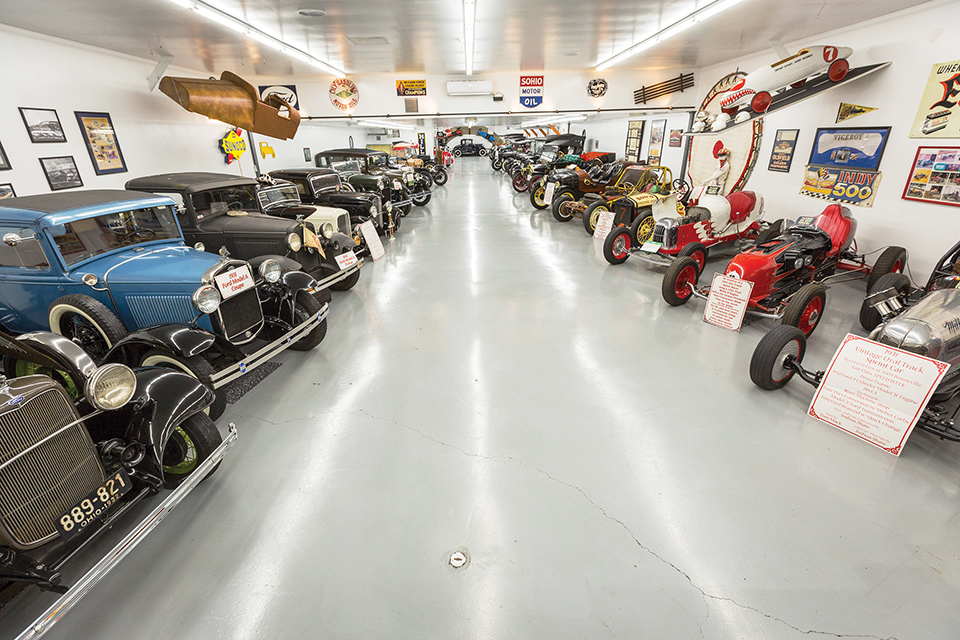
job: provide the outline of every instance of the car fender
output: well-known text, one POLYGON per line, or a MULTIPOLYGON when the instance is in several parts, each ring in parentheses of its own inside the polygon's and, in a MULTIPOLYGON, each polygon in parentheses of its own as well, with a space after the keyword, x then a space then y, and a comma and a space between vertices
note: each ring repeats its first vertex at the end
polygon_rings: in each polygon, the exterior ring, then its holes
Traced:
POLYGON ((97 366, 91 357, 79 346, 61 335, 45 331, 24 334, 15 338, 0 332, 0 354, 11 363, 17 360, 34 363, 55 370, 63 371, 69 374, 74 383, 79 389, 83 388, 88 377, 96 370, 97 366))
POLYGON ((283 271, 278 284, 282 284, 291 298, 295 298, 295 294, 301 291, 314 289, 319 286, 318 282, 310 275, 302 271, 283 271))
POLYGON ((242 357, 242 352, 226 340, 209 331, 191 325, 171 324, 147 328, 130 334, 118 342, 104 357, 103 362, 117 362, 133 366, 138 364, 142 355, 150 350, 159 350, 183 357, 193 357, 202 354, 215 345, 226 354, 242 357))
POLYGON ((264 255, 248 260, 248 262, 254 269, 258 269, 262 263, 269 259, 275 260, 278 263, 282 270, 300 270, 303 266, 298 262, 288 257, 276 255, 264 255))

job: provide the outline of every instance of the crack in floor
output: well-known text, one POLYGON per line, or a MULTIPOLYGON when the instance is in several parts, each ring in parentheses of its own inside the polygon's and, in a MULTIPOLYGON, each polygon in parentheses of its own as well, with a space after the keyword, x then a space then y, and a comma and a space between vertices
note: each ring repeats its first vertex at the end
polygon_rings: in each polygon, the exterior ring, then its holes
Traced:
POLYGON ((521 460, 509 455, 486 455, 469 452, 461 447, 435 438, 413 427, 400 423, 393 419, 376 416, 362 409, 357 409, 357 411, 375 420, 392 423, 441 446, 455 450, 466 456, 489 460, 509 460, 529 470, 537 472, 554 482, 577 492, 606 518, 620 525, 641 549, 685 578, 691 586, 701 594, 707 608, 707 614, 700 626, 700 633, 703 638, 703 626, 709 617, 710 609, 707 600, 726 602, 746 611, 750 611, 783 625, 803 635, 819 635, 840 638, 864 638, 876 640, 898 640, 893 636, 883 637, 870 634, 847 634, 811 629, 802 629, 774 615, 765 612, 755 607, 741 603, 731 598, 710 593, 695 583, 689 574, 642 543, 638 539, 624 522, 608 514, 606 510, 595 502, 579 487, 554 477, 549 473, 537 467, 529 465, 521 460))

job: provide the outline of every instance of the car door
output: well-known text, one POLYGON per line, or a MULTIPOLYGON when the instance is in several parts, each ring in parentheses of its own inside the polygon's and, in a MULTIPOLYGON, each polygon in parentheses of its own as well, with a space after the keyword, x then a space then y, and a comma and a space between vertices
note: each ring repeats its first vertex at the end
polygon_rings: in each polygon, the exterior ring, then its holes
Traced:
POLYGON ((52 301, 64 294, 59 272, 59 263, 47 255, 40 238, 34 230, 17 224, 0 221, 0 325, 11 332, 20 333, 41 330, 49 330, 48 309, 52 301))

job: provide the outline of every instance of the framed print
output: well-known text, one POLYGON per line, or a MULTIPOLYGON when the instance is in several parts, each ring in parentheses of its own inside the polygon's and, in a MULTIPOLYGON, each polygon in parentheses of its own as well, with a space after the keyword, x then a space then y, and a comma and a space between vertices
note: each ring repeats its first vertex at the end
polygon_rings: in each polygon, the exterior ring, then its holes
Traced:
POLYGON ((39 159, 49 185, 52 191, 74 188, 83 186, 79 171, 72 156, 62 156, 60 157, 51 157, 39 159))
POLYGON ((778 130, 775 139, 768 166, 768 171, 785 172, 789 174, 799 132, 797 128, 790 130, 778 130))
POLYGON ((19 110, 32 143, 47 143, 66 142, 66 137, 55 109, 19 108, 19 110))
POLYGON ((878 171, 880 163, 890 131, 890 127, 879 127, 875 128, 818 128, 811 151, 809 164, 843 169, 873 171, 878 171))
POLYGON ((310 148, 303 148, 303 150, 304 160, 308 162, 312 160, 312 157, 310 148))
POLYGON ((85 144, 97 175, 101 175, 125 172, 127 171, 120 147, 110 117, 108 113, 85 112, 74 112, 83 135, 85 144))
POLYGON ((0 143, 0 170, 8 170, 12 168, 4 149, 3 148, 2 143, 0 143))
POLYGON ((625 154, 625 159, 639 162, 639 157, 642 139, 645 123, 644 119, 638 121, 629 121, 626 141, 625 154))
POLYGON ((676 130, 670 130, 668 146, 672 148, 680 148, 682 145, 682 136, 683 130, 678 129, 676 130))
POLYGON ((901 199, 921 201, 954 206, 960 206, 960 147, 928 147, 920 146, 913 162, 901 199))
POLYGON ((6 183, 4 184, 0 184, 0 200, 16 197, 16 196, 12 183, 6 183))
POLYGON ((651 121, 650 136, 648 151, 648 156, 647 163, 651 165, 656 165, 660 164, 660 160, 665 132, 666 124, 666 119, 651 121))

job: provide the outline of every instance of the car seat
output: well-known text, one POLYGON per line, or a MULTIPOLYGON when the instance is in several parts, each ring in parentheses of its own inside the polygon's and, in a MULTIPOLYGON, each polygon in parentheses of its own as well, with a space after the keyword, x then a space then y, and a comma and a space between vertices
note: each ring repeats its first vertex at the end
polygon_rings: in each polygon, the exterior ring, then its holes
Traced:
POLYGON ((596 181, 598 182, 605 183, 609 182, 614 176, 620 167, 620 165, 614 163, 610 163, 612 164, 602 167, 602 172, 599 176, 596 181))
POLYGON ((848 247, 852 244, 856 227, 856 222, 852 217, 848 208, 836 204, 832 204, 827 206, 821 214, 814 220, 814 226, 823 230, 831 237, 831 248, 827 255, 833 255, 848 247))
POLYGON ((756 193, 751 191, 739 191, 728 194, 726 197, 731 207, 729 223, 733 224, 739 224, 745 221, 755 208, 757 201, 756 193))

